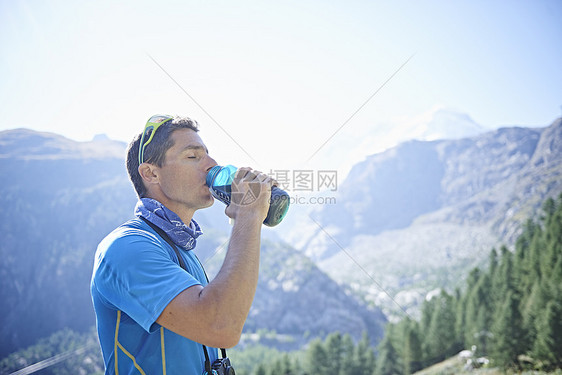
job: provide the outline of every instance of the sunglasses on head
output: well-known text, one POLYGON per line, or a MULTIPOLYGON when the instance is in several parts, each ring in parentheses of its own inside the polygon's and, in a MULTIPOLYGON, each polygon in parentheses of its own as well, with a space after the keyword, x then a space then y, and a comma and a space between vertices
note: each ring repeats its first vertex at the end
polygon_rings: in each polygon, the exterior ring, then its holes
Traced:
POLYGON ((153 115, 148 121, 145 126, 142 134, 140 143, 139 148, 139 165, 144 162, 144 151, 146 147, 152 140, 156 131, 159 127, 172 120, 173 117, 166 115, 153 115), (150 130, 150 136, 146 135, 150 130), (146 136, 149 138, 145 141, 146 136))

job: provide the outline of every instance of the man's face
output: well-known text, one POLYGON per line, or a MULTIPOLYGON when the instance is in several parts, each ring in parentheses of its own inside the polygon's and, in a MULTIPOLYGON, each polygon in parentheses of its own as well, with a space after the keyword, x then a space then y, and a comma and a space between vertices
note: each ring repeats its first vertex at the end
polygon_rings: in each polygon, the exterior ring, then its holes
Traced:
POLYGON ((166 152, 162 167, 158 168, 161 189, 166 201, 162 203, 170 209, 178 214, 187 210, 193 211, 213 205, 213 198, 206 184, 206 176, 208 171, 217 164, 208 154, 208 150, 197 133, 190 129, 177 129, 170 135, 174 145, 166 152))

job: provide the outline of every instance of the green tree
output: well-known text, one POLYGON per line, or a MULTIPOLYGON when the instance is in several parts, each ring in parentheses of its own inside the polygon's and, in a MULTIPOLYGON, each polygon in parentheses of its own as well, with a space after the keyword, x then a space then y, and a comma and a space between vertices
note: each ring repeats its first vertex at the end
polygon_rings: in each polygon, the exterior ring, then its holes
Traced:
POLYGON ((342 341, 341 364, 339 375, 355 375, 354 368, 355 363, 354 362, 355 346, 351 337, 349 334, 343 335, 342 341))
POLYGON ((479 355, 487 355, 488 353, 491 325, 494 306, 491 278, 489 274, 483 274, 476 287, 471 301, 474 307, 476 315, 474 317, 472 324, 473 329, 472 334, 473 339, 472 344, 476 345, 479 355))
MULTIPOLYGON (((467 285, 465 293, 460 299, 460 301, 457 305, 456 322, 455 321, 456 329, 456 336, 461 338, 465 347, 469 347, 475 344, 474 339, 474 335, 477 330, 476 323, 478 312, 479 301, 477 296, 475 296, 478 282, 482 276, 482 273, 479 268, 475 268, 470 271, 467 280, 467 285)), ((424 329, 421 336, 426 337, 427 333, 424 329)))
POLYGON ((369 341, 367 333, 363 333, 361 340, 359 341, 354 350, 352 370, 351 374, 356 375, 372 375, 374 371, 376 364, 376 360, 375 355, 369 341))
POLYGON ((410 374, 422 368, 422 345, 421 340, 419 336, 417 325, 415 322, 411 321, 405 326, 404 338, 403 357, 404 374, 410 374))
POLYGON ((492 332, 493 336, 491 352, 495 363, 504 368, 511 367, 517 364, 517 359, 518 355, 522 354, 524 349, 522 343, 523 334, 522 327, 522 319, 519 310, 519 302, 514 293, 509 290, 505 299, 495 317, 492 327, 492 332))
POLYGON ((548 299, 547 297, 548 293, 545 289, 545 285, 538 280, 536 280, 531 289, 529 295, 525 297, 525 302, 521 304, 521 312, 524 330, 526 334, 525 341, 525 350, 531 349, 536 338, 536 333, 537 320, 546 305, 548 299))
POLYGON ((514 271, 513 262, 513 255, 506 246, 502 246, 500 250, 501 254, 501 262, 498 268, 498 271, 495 276, 496 276, 495 284, 493 286, 496 293, 495 294, 496 301, 501 301, 508 291, 514 291, 515 289, 514 271))
POLYGON ((437 298, 435 297, 428 300, 425 300, 422 306, 421 313, 421 320, 419 326, 420 335, 423 339, 422 340, 422 355, 423 359, 424 367, 434 363, 430 352, 431 348, 428 339, 431 329, 431 324, 433 316, 437 307, 437 298))
POLYGON ((392 341, 392 337, 391 326, 388 326, 385 336, 379 346, 379 355, 376 362, 376 375, 393 375, 402 373, 403 368, 400 362, 398 354, 392 341))
POLYGON ((529 219, 525 225, 522 234, 517 239, 515 245, 515 271, 517 275, 517 287, 519 291, 530 291, 538 275, 533 275, 533 268, 531 260, 531 249, 533 241, 533 238, 538 229, 538 225, 529 219))
POLYGON ((544 232, 540 226, 537 226, 536 230, 533 234, 531 242, 529 258, 529 276, 533 281, 542 279, 541 266, 541 259, 543 252, 542 250, 545 248, 544 239, 544 232))
POLYGON ((548 199, 543 206, 543 210, 546 214, 545 223, 545 231, 544 236, 545 254, 542 258, 541 269, 543 277, 549 278, 557 261, 562 253, 562 193, 559 199, 560 204, 557 208, 553 199, 548 199))
POLYGON ((456 342, 455 327, 455 319, 454 302, 452 297, 444 291, 437 297, 433 297, 436 301, 436 306, 434 310, 426 340, 428 359, 435 363, 442 360, 455 353, 459 348, 456 342))
POLYGON ((326 338, 324 347, 326 351, 327 357, 326 363, 332 374, 336 375, 340 373, 342 368, 343 347, 342 342, 342 335, 338 332, 331 334, 326 338))
POLYGON ((466 295, 460 295, 457 300, 456 306, 455 329, 455 333, 456 339, 462 346, 466 347, 467 343, 465 339, 465 334, 467 322, 466 323, 467 307, 467 299, 468 299, 466 295))
POLYGON ((551 370, 562 367, 562 302, 553 300, 548 303, 544 312, 538 321, 537 328, 537 336, 534 344, 533 353, 534 357, 541 362, 545 370, 551 370))
POLYGON ((320 339, 316 339, 311 341, 305 355, 306 362, 305 367, 307 373, 309 374, 328 375, 332 375, 331 370, 328 366, 328 357, 327 352, 324 347, 320 339))

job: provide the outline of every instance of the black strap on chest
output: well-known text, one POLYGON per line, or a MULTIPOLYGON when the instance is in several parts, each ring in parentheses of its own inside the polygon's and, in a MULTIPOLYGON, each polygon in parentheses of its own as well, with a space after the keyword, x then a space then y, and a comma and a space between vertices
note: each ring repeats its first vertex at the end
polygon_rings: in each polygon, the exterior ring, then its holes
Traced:
MULTIPOLYGON (((180 267, 185 270, 188 271, 181 255, 176 245, 170 238, 162 229, 151 222, 144 217, 140 216, 140 220, 141 219, 150 226, 153 230, 157 232, 162 239, 163 239, 171 246, 175 253, 179 262, 180 267)), ((207 348, 204 344, 203 347, 205 358, 205 366, 206 370, 210 373, 211 369, 211 365, 210 360, 207 348)), ((221 349, 222 358, 227 358, 226 349, 222 348, 221 349)), ((208 283, 209 281, 207 276, 205 272, 205 276, 208 283)), ((201 266, 202 270, 203 268, 202 264, 201 266)))
POLYGON ((145 218, 141 216, 139 217, 161 236, 161 238, 165 240, 172 248, 174 250, 179 262, 180 267, 185 270, 187 271, 186 266, 176 246, 169 237, 162 229, 151 222, 145 218))

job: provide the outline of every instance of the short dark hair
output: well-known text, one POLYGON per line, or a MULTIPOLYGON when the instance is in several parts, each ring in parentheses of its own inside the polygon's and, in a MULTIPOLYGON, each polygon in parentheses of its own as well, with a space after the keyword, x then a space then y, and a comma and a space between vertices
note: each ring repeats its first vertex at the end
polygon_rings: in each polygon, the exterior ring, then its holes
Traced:
MULTIPOLYGON (((151 142, 145 147, 144 154, 144 162, 154 164, 160 167, 163 165, 166 151, 174 145, 171 135, 175 130, 182 129, 190 129, 196 132, 199 131, 197 122, 187 117, 180 117, 176 116, 172 120, 158 128, 151 142)), ((136 135, 129 145, 127 151, 126 165, 129 177, 138 196, 141 198, 146 194, 146 188, 138 171, 139 163, 139 149, 142 133, 136 135)), ((148 130, 145 136, 150 136, 152 130, 148 130)))

